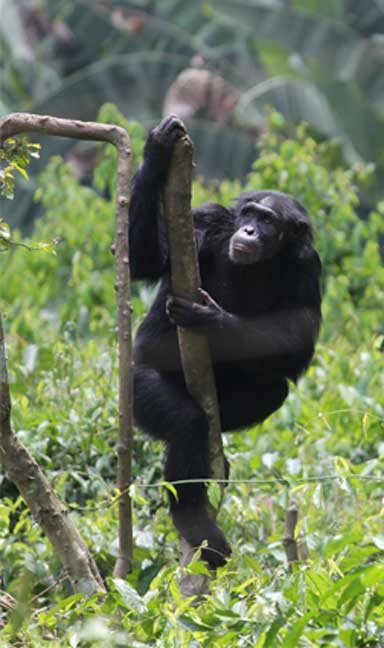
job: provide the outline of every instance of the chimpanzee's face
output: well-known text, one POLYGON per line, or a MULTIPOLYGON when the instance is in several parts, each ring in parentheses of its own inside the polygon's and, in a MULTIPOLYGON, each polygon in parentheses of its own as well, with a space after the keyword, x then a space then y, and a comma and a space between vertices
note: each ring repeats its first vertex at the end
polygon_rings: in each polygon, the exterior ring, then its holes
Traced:
POLYGON ((258 191, 254 192, 244 192, 239 196, 235 210, 235 231, 230 240, 229 249, 229 256, 232 262, 241 265, 246 265, 260 263, 278 255, 282 249, 290 243, 311 235, 311 224, 305 209, 292 196, 273 191, 258 191))
POLYGON ((235 264, 245 265, 258 263, 276 256, 283 246, 286 227, 284 219, 273 205, 273 199, 268 197, 257 201, 251 198, 241 201, 237 208, 235 222, 236 230, 230 240, 229 251, 230 258, 235 264))

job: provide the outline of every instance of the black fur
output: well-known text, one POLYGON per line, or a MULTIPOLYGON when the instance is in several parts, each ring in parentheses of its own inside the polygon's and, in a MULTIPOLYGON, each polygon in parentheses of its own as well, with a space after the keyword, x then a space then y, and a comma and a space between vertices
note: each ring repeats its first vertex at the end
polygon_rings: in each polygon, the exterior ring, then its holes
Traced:
MULTIPOLYGON (((237 430, 262 422, 282 405, 288 393, 288 380, 295 381, 310 363, 321 320, 319 280, 321 269, 320 260, 312 245, 311 223, 303 207, 293 197, 274 191, 243 192, 232 209, 209 203, 195 210, 194 216, 203 289, 199 305, 171 295, 168 248, 162 211, 162 193, 174 144, 185 132, 182 122, 170 116, 151 132, 146 145, 143 165, 135 176, 130 212, 130 252, 133 279, 161 280, 159 291, 150 311, 138 330, 135 345, 135 419, 140 428, 166 443, 165 479, 171 481, 209 477, 207 438, 208 424, 204 412, 187 392, 181 370, 175 325, 194 328, 208 336, 213 359, 223 431, 237 430)), ((194 547, 208 540, 203 556, 213 566, 222 565, 230 551, 226 538, 212 519, 204 483, 178 486, 178 498, 170 497, 173 521, 180 532, 194 547)))

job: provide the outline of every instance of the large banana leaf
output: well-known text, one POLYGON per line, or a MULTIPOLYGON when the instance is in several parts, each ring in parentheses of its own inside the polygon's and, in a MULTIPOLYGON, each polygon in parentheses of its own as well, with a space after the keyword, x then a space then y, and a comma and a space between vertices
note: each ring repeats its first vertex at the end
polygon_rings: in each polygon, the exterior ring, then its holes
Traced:
MULTIPOLYGON (((377 38, 371 33, 368 38, 348 24, 348 19, 353 13, 348 10, 348 3, 339 2, 339 8, 343 7, 344 11, 339 13, 338 19, 321 14, 313 15, 303 10, 296 10, 281 3, 262 0, 212 0, 211 4, 214 9, 213 20, 227 27, 231 26, 234 39, 239 32, 245 37, 253 39, 257 47, 262 48, 264 42, 273 43, 288 53, 296 53, 308 61, 309 66, 321 67, 327 71, 328 75, 342 82, 351 81, 359 85, 369 100, 372 99, 378 107, 380 99, 384 99, 383 84, 377 80, 383 79, 382 40, 377 38)), ((384 9, 376 3, 360 3, 365 7, 370 4, 370 24, 373 30, 380 24, 384 32, 384 9)), ((384 111, 384 103, 380 103, 381 111, 384 111)), ((317 6, 317 2, 311 2, 311 6, 317 6)), ((301 6, 307 6, 301 1, 301 6)))
POLYGON ((327 137, 338 136, 342 142, 346 159, 351 163, 357 161, 380 160, 384 146, 384 122, 375 114, 357 88, 351 84, 333 82, 325 75, 317 87, 303 80, 276 77, 259 84, 244 94, 236 110, 237 122, 246 125, 259 125, 267 106, 271 105, 293 122, 304 121, 316 128, 317 131, 327 137))
MULTIPOLYGON (((325 135, 336 134, 342 138, 348 158, 375 162, 377 166, 379 191, 384 174, 384 89, 383 36, 377 32, 384 29, 384 1, 357 4, 354 0, 345 0, 339 3, 325 3, 321 0, 306 3, 302 0, 287 4, 270 0, 212 0, 211 4, 214 9, 213 20, 227 26, 232 25, 233 39, 240 32, 247 38, 253 39, 257 47, 263 48, 263 43, 268 44, 270 58, 276 71, 276 60, 281 68, 285 50, 287 62, 283 69, 293 80, 277 78, 255 85, 245 93, 237 113, 238 119, 245 121, 252 113, 252 119, 257 119, 263 105, 270 103, 291 119, 304 119, 325 135), (359 19, 364 13, 364 19, 360 26, 359 19), (247 113, 241 114, 241 106, 247 113), (366 15, 363 10, 368 4, 366 15)), ((268 65, 268 56, 264 52, 263 61, 268 65)))

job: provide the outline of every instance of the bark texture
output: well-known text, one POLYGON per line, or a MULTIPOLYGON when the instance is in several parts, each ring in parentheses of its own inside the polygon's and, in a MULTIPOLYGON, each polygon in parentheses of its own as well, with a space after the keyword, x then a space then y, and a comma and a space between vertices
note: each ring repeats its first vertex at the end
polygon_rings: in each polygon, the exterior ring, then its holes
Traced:
MULTIPOLYGON (((184 136, 176 145, 173 153, 170 171, 164 195, 164 209, 167 221, 170 252, 172 288, 175 295, 199 302, 200 296, 198 291, 201 286, 191 207, 192 169, 193 146, 189 136, 184 136)), ((210 477, 221 480, 225 479, 224 459, 218 401, 208 341, 204 336, 178 326, 178 338, 183 370, 188 390, 205 411, 209 422, 209 453, 210 477)), ((209 577, 202 575, 184 575, 179 583, 184 596, 200 595, 207 591, 209 584, 209 577)), ((187 565, 191 560, 194 550, 185 539, 180 538, 180 557, 181 565, 187 565)))
MULTIPOLYGON (((200 296, 198 291, 201 285, 191 208, 192 164, 192 156, 193 152, 191 140, 186 136, 176 143, 164 196, 164 207, 167 220, 170 251, 172 288, 175 295, 199 302, 200 296)), ((203 335, 178 327, 178 337, 184 374, 189 392, 200 404, 208 416, 209 424, 209 453, 211 477, 222 480, 225 476, 220 417, 215 383, 208 341, 203 335)))

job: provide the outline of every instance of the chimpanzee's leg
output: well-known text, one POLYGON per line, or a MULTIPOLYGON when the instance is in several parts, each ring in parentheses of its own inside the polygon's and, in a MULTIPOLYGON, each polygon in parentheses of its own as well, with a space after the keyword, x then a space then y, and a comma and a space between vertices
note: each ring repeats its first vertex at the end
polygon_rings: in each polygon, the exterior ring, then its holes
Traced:
POLYGON ((236 373, 236 382, 230 372, 216 376, 216 381, 220 410, 222 428, 223 432, 239 430, 250 427, 262 422, 274 412, 281 407, 288 394, 288 388, 287 381, 283 378, 272 379, 264 378, 256 378, 251 374, 236 373))
MULTIPOLYGON (((209 477, 208 449, 208 424, 206 416, 200 407, 187 392, 183 378, 180 374, 161 373, 147 366, 141 365, 135 367, 134 384, 135 401, 134 406, 135 420, 139 427, 154 437, 166 442, 165 479, 170 482, 182 480, 205 479, 209 477)), ((208 547, 202 551, 204 559, 214 566, 223 564, 230 551, 229 546, 223 534, 211 518, 205 483, 176 484, 177 498, 170 494, 170 504, 173 521, 180 534, 194 547, 198 547, 204 540, 208 540, 208 547)))

